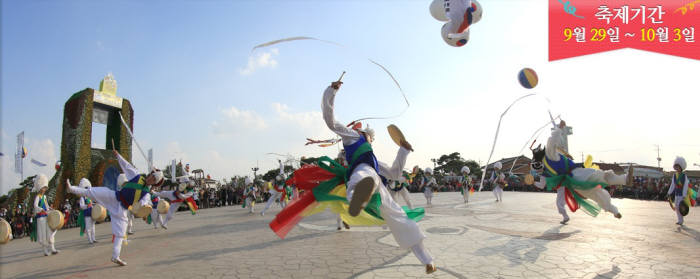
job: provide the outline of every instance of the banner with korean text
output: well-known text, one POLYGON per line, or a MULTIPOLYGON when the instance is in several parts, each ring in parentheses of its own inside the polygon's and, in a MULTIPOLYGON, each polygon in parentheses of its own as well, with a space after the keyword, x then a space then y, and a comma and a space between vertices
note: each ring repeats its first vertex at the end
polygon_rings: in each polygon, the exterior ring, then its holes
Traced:
POLYGON ((700 60, 700 44, 696 41, 695 34, 700 24, 700 0, 687 0, 683 1, 619 0, 596 1, 584 0, 549 0, 549 60, 551 61, 619 49, 631 48, 700 60))

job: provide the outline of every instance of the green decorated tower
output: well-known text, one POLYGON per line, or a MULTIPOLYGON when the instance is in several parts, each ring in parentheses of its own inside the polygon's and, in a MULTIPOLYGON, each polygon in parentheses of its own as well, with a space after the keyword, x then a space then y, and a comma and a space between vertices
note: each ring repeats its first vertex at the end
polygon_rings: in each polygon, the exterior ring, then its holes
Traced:
POLYGON ((73 185, 77 185, 81 178, 88 178, 93 185, 105 186, 113 189, 116 188, 116 179, 121 171, 116 158, 111 151, 113 147, 126 159, 131 161, 131 154, 132 138, 122 123, 120 113, 129 128, 133 130, 133 118, 134 112, 129 101, 116 96, 117 84, 110 73, 101 81, 99 90, 87 88, 72 95, 65 104, 64 111, 61 148, 61 165, 51 182, 51 191, 54 197, 54 205, 57 209, 59 202, 65 200, 66 190, 65 180, 69 179, 73 185), (91 147, 93 123, 106 124, 106 149, 95 148, 91 147))

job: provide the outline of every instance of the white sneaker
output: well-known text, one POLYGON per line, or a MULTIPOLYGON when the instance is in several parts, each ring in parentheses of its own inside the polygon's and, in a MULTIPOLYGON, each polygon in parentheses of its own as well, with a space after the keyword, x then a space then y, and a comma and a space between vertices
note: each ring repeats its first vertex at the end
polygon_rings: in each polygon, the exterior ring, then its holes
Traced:
POLYGON ((117 264, 121 266, 126 266, 127 264, 127 263, 118 258, 112 258, 111 260, 112 262, 117 264))

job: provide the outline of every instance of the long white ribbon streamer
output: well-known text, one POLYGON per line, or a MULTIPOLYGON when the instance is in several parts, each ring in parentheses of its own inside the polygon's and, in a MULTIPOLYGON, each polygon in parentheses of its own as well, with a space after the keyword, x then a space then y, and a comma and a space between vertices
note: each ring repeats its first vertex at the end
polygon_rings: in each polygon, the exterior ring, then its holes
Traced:
POLYGON ((125 121, 121 113, 122 112, 118 112, 121 121, 124 126, 130 135, 134 143, 136 143, 136 145, 146 162, 148 162, 148 159, 146 155, 138 143, 131 130, 125 121))
MULTIPOLYGON (((406 104, 406 106, 399 114, 391 116, 383 117, 369 117, 361 118, 354 121, 359 121, 373 119, 389 119, 399 117, 404 114, 406 110, 411 106, 404 92, 399 83, 388 69, 379 63, 371 59, 367 58, 368 61, 374 64, 383 70, 392 80, 397 87, 401 94, 406 104)), ((316 38, 312 37, 302 36, 295 36, 297 37, 292 37, 280 39, 272 41, 257 45, 251 50, 251 54, 255 50, 259 48, 267 47, 273 45, 286 42, 302 40, 313 40, 322 42, 330 44, 341 47, 348 48, 341 44, 331 41, 316 38)))
POLYGON ((505 115, 514 104, 523 99, 532 96, 536 95, 535 93, 531 93, 520 97, 511 103, 506 109, 500 116, 498 124, 493 142, 492 147, 483 172, 482 173, 479 190, 480 191, 482 190, 486 172, 487 169, 494 151, 498 136, 502 120, 505 115))

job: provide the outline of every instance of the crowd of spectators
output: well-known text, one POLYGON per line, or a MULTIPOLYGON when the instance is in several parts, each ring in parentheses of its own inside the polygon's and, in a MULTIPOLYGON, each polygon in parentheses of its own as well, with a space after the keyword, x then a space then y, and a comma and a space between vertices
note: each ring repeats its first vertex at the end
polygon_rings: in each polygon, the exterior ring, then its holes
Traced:
MULTIPOLYGON (((667 199, 668 188, 670 185, 670 178, 659 178, 635 177, 634 182, 632 186, 624 186, 612 185, 607 188, 613 198, 626 198, 644 200, 654 200, 661 201, 667 199)), ((533 192, 541 192, 545 191, 531 185, 525 185, 521 179, 514 176, 507 178, 508 186, 503 190, 508 191, 533 192)), ((457 192, 461 190, 463 182, 453 179, 438 180, 437 192, 457 192)), ((421 179, 417 178, 409 185, 408 190, 411 192, 423 192, 420 188, 421 183, 421 179)), ((486 179, 484 183, 483 191, 489 191, 493 190, 493 185, 486 179)), ((690 184, 695 191, 698 192, 698 181, 692 179, 690 184)), ((475 185, 478 188, 479 179, 472 177, 471 185, 475 185)), ((698 195, 698 204, 700 204, 700 195, 698 195)))
MULTIPOLYGON (((633 186, 620 186, 612 185, 607 188, 613 198, 624 198, 661 201, 667 199, 667 193, 671 178, 661 178, 635 177, 633 186)), ((240 205, 245 201, 243 186, 224 185, 217 188, 199 189, 193 197, 200 209, 240 205)), ((6 220, 11 226, 13 230, 13 237, 17 239, 30 235, 32 227, 33 217, 32 219, 33 209, 19 204, 15 209, 0 208, 0 217, 6 220)), ((76 200, 72 201, 66 200, 61 206, 60 210, 64 213, 65 223, 64 228, 72 228, 78 226, 79 207, 76 200)), ((546 191, 530 185, 526 185, 518 178, 511 175, 508 179, 508 186, 503 190, 507 191, 538 192, 546 191)), ((438 180, 437 192, 460 192, 464 182, 456 179, 438 180)), ((257 185, 257 203, 266 202, 270 195, 264 185, 257 185)), ((422 180, 418 176, 408 187, 409 192, 422 192, 420 186, 422 180)), ((491 191, 494 187, 487 179, 484 183, 483 191, 491 191)), ((471 184, 478 188, 479 179, 473 176, 471 184)), ((692 188, 698 192, 698 181, 691 181, 692 188)), ((188 210, 184 204, 179 210, 188 210)), ((109 221, 109 217, 105 222, 109 221)))

